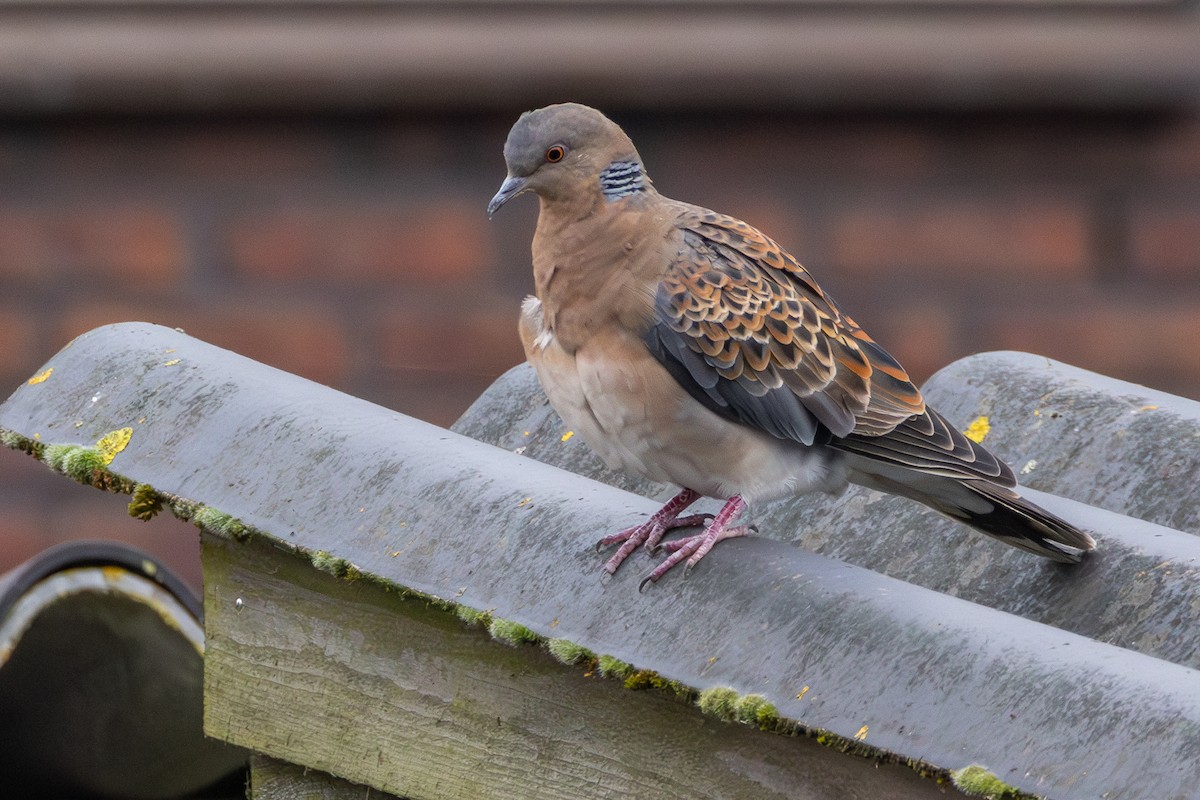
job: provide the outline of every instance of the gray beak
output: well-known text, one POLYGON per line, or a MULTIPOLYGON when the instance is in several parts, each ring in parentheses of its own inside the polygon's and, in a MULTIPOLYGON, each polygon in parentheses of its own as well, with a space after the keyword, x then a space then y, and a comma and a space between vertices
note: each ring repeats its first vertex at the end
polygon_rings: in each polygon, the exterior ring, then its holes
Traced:
POLYGON ((487 213, 490 219, 499 208, 514 197, 526 190, 527 178, 519 177, 509 176, 502 184, 499 190, 492 198, 487 207, 487 213))

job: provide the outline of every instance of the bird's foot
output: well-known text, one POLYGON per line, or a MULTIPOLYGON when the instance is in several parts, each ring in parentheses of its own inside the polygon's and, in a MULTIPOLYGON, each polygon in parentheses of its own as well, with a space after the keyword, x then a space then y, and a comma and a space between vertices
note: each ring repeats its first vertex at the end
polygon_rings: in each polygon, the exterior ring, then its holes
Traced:
POLYGON ((721 510, 710 522, 704 532, 661 544, 659 549, 672 553, 639 583, 639 592, 648 584, 655 582, 679 563, 686 560, 685 575, 721 540, 745 536, 753 529, 748 525, 730 526, 731 521, 745 508, 745 503, 739 495, 729 500, 721 510))
POLYGON ((668 521, 650 519, 645 523, 606 537, 596 544, 598 549, 621 541, 620 549, 604 564, 604 571, 611 575, 638 547, 644 545, 648 552, 655 553, 660 549, 660 542, 666 532, 679 528, 700 526, 705 524, 714 517, 710 514, 694 514, 668 521))
POLYGON ((713 518, 711 514, 696 514, 680 517, 679 514, 700 497, 698 493, 685 488, 644 523, 602 538, 596 545, 596 550, 621 542, 619 549, 604 565, 603 570, 610 575, 640 546, 645 545, 647 549, 653 552, 666 532, 676 528, 700 525, 713 518))

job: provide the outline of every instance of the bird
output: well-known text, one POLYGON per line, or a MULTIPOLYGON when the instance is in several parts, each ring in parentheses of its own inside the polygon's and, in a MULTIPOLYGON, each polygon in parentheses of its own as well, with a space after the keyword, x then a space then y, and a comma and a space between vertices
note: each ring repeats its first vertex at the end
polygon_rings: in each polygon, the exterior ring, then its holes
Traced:
POLYGON ((610 468, 682 488, 646 521, 599 539, 597 548, 619 546, 602 568, 610 576, 637 548, 670 553, 641 581, 640 590, 686 560, 685 575, 719 542, 752 532, 741 518, 751 505, 814 492, 841 494, 851 483, 914 500, 1009 545, 1063 563, 1076 563, 1096 545, 1091 535, 1021 496, 1011 466, 959 431, 930 406, 901 364, 859 326, 790 253, 760 230, 734 217, 666 197, 656 190, 630 137, 599 110, 577 103, 561 103, 526 112, 514 123, 502 149, 508 174, 486 208, 489 218, 513 198, 530 192, 539 199, 539 213, 531 248, 534 293, 522 302, 518 331, 526 354, 554 410, 610 468), (724 501, 716 515, 683 513, 705 495, 724 501), (700 532, 664 541, 667 532, 698 525, 700 532))

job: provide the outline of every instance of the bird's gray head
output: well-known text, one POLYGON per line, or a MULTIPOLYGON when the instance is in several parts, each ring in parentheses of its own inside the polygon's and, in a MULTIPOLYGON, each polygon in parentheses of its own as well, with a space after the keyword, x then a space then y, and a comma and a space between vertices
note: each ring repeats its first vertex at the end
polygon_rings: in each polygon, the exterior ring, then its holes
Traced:
POLYGON ((649 183, 641 168, 641 160, 631 141, 621 128, 595 109, 576 103, 563 103, 524 113, 511 129, 504 148, 508 176, 488 206, 489 217, 511 198, 530 190, 546 200, 577 196, 590 187, 601 192, 605 171, 620 178, 618 188, 628 195, 630 185, 642 186, 649 183))

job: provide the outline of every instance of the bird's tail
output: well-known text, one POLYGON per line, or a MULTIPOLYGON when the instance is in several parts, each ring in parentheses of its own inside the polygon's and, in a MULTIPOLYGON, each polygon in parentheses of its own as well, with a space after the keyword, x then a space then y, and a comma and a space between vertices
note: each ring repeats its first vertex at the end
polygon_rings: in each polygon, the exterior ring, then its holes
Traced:
POLYGON ((1019 495, 1014 489, 983 479, 937 476, 871 462, 853 473, 851 479, 858 483, 913 499, 973 528, 1017 548, 1063 563, 1078 563, 1084 552, 1095 549, 1095 540, 1086 532, 1019 495))
POLYGON ((965 488, 987 501, 991 507, 991 511, 980 511, 960 506, 951 515, 980 531, 1015 547, 1064 563, 1078 563, 1083 553, 1095 549, 1095 541, 1089 534, 1016 493, 1012 489, 983 481, 966 480, 961 482, 965 488))

